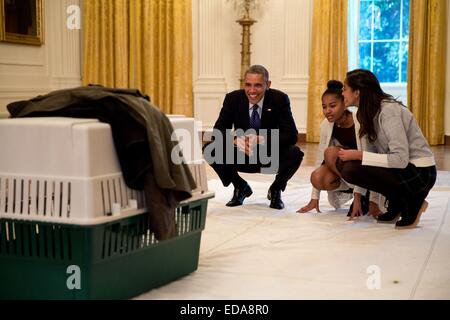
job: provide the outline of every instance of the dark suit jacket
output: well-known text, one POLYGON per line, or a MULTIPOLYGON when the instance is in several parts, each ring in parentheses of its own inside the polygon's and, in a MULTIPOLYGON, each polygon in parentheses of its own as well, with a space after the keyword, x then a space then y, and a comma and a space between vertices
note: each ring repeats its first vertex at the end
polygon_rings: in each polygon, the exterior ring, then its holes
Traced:
MULTIPOLYGON (((270 129, 279 129, 280 137, 280 149, 293 145, 297 142, 297 137, 298 133, 294 119, 293 119, 288 95, 276 89, 268 89, 265 94, 261 117, 261 129, 268 129, 269 133, 268 141, 270 144, 270 129)), ((244 90, 242 89, 228 93, 225 97, 219 117, 214 126, 214 128, 219 130, 225 133, 226 129, 242 129, 245 131, 250 129, 249 102, 244 90)))

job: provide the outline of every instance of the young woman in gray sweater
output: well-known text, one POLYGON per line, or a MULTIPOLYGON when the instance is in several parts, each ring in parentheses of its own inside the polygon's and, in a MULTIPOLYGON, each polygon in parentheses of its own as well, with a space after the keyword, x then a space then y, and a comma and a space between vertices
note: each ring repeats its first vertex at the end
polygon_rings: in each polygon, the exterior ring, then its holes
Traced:
POLYGON ((342 177, 348 182, 377 192, 385 196, 388 202, 388 212, 378 217, 378 222, 390 223, 396 223, 396 229, 417 227, 421 215, 426 209, 428 204, 425 199, 436 181, 436 169, 434 156, 429 145, 411 112, 402 104, 381 89, 379 81, 371 71, 361 69, 357 69, 347 73, 343 93, 346 106, 354 105, 358 107, 357 116, 360 126, 359 136, 363 139, 367 139, 368 145, 374 146, 377 153, 366 151, 340 149, 336 166, 342 177), (402 220, 397 221, 400 215, 402 220))

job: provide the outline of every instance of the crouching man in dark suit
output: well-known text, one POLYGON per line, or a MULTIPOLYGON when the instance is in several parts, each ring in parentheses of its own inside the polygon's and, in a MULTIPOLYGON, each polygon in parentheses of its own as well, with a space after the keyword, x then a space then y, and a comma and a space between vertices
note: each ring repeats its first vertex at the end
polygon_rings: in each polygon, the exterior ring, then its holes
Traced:
POLYGON ((270 89, 269 73, 263 66, 253 65, 245 73, 245 88, 228 93, 225 97, 220 114, 215 124, 212 137, 213 141, 204 147, 203 152, 206 160, 218 174, 224 186, 229 186, 231 182, 234 187, 233 198, 225 205, 230 206, 238 206, 243 204, 244 199, 252 194, 252 189, 244 179, 237 172, 276 174, 275 180, 269 188, 267 196, 270 201, 270 207, 276 209, 284 209, 284 204, 281 198, 281 192, 285 190, 288 181, 295 173, 299 167, 303 158, 303 153, 296 144, 298 132, 291 111, 289 98, 286 94, 278 90, 270 89), (234 131, 230 130, 234 127, 234 131))

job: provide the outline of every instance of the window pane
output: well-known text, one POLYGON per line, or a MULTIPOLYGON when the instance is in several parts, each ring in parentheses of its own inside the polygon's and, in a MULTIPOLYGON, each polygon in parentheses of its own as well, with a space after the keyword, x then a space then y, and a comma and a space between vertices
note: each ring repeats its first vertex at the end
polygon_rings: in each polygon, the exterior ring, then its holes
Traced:
POLYGON ((360 11, 359 32, 359 39, 362 40, 370 40, 371 38, 372 13, 372 0, 361 0, 360 3, 360 11))
POLYGON ((399 82, 399 42, 380 42, 378 43, 374 43, 373 64, 373 71, 376 75, 380 82, 399 82))
POLYGON ((401 0, 375 0, 374 3, 374 10, 373 8, 374 15, 374 39, 379 40, 400 39, 400 24, 401 0))
POLYGON ((367 69, 371 70, 371 43, 359 43, 359 68, 367 69))
POLYGON ((409 34, 409 9, 410 11, 409 2, 411 1, 407 0, 403 0, 403 9, 402 20, 403 36, 403 40, 408 40, 409 34))
POLYGON ((356 13, 349 17, 350 26, 354 26, 354 30, 359 36, 357 41, 352 43, 353 53, 352 58, 352 67, 357 67, 372 70, 377 76, 381 82, 396 83, 400 82, 405 83, 407 79, 409 28, 409 20, 410 0, 349 0, 349 7, 354 13, 358 11, 358 2, 359 4, 359 18, 356 13))
POLYGON ((401 74, 401 82, 407 82, 407 75, 408 57, 408 42, 402 42, 401 56, 402 62, 401 69, 402 67, 401 74))

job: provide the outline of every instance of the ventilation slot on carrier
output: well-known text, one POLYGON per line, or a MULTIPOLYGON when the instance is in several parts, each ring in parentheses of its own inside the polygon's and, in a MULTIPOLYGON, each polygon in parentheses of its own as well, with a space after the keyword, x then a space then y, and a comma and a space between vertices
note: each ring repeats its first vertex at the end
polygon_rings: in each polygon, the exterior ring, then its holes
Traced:
POLYGON ((134 190, 127 187, 122 177, 116 177, 118 178, 105 179, 100 182, 102 202, 103 214, 108 216, 112 214, 112 203, 119 203, 122 209, 129 205, 129 200, 136 199, 139 208, 145 207, 145 202, 144 195, 143 191, 134 190))
POLYGON ((41 180, 35 179, 5 178, 0 178, 0 213, 31 216, 47 216, 65 218, 70 216, 71 186, 70 182, 41 180))
POLYGON ((43 259, 60 260, 71 260, 72 258, 70 230, 60 225, 35 223, 23 223, 17 224, 11 221, 4 221, 0 223, 0 254, 26 258, 33 257, 43 259))

